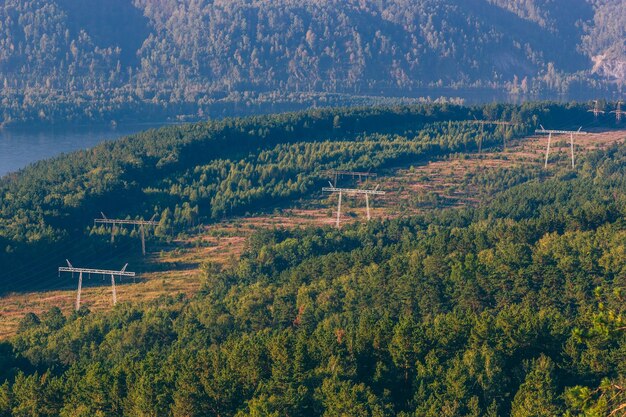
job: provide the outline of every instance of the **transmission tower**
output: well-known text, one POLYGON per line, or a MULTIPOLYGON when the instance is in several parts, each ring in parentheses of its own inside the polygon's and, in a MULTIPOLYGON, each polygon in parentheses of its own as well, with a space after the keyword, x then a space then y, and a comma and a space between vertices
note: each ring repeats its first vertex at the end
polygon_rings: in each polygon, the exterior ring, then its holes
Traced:
POLYGON ((332 179, 334 179, 334 183, 338 185, 338 180, 344 176, 351 176, 354 180, 354 178, 358 178, 360 183, 361 181, 362 183, 363 177, 367 178, 371 177, 373 178, 377 177, 377 173, 365 172, 352 171, 338 170, 326 170, 326 175, 332 179))
POLYGON ((355 189, 339 188, 335 187, 331 182, 330 187, 326 187, 322 188, 322 192, 338 193, 338 203, 336 223, 337 228, 341 227, 340 226, 341 212, 342 196, 344 193, 348 195, 365 195, 367 214, 367 218, 368 222, 371 219, 369 198, 370 195, 384 195, 387 193, 383 191, 378 191, 378 185, 374 190, 360 189, 355 189))
POLYGON ((587 111, 594 114, 594 118, 597 120, 599 115, 605 113, 605 111, 599 109, 599 102, 598 100, 594 100, 594 108, 587 111))
POLYGON ((145 257, 146 253, 145 244, 145 226, 157 226, 158 222, 154 221, 155 214, 149 221, 141 220, 131 220, 109 219, 102 213, 103 219, 94 219, 94 224, 111 224, 111 243, 113 243, 115 238, 116 226, 127 225, 135 225, 140 227, 140 232, 142 248, 142 253, 145 257))
POLYGON ((611 114, 615 114, 616 116, 616 122, 618 125, 621 121, 622 115, 626 115, 626 111, 622 111, 621 108, 622 101, 621 100, 617 102, 617 106, 616 110, 610 112, 611 114))
POLYGON ((70 273, 78 272, 79 274, 77 296, 75 306, 76 311, 80 310, 83 275, 83 273, 91 274, 110 275, 111 277, 112 293, 113 305, 116 305, 117 301, 117 296, 115 282, 115 276, 122 276, 135 277, 135 272, 126 272, 127 264, 119 271, 98 269, 82 268, 77 268, 73 267, 69 260, 66 260, 68 267, 58 267, 59 276, 61 272, 72 272, 70 273))
POLYGON ((577 131, 550 130, 546 130, 541 124, 541 130, 536 130, 535 133, 540 134, 548 134, 548 140, 546 152, 544 168, 547 168, 548 164, 552 137, 553 134, 570 134, 571 161, 572 168, 576 167, 575 166, 574 143, 574 135, 586 135, 589 133, 581 131, 582 127, 577 131))
MULTIPOLYGON (((492 121, 478 120, 476 119, 468 122, 474 124, 479 124, 481 128, 480 134, 478 142, 478 153, 480 154, 482 150, 482 145, 484 137, 484 125, 503 126, 516 126, 519 124, 505 121, 492 121)), ((503 135, 503 146, 505 150, 507 145, 506 140, 506 135, 503 135)))

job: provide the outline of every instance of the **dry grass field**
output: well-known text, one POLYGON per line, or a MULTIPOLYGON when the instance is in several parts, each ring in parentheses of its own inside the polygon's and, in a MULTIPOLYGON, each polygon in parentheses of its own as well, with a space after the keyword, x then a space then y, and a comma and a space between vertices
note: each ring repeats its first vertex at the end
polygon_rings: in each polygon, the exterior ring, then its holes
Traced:
MULTIPOLYGON (((188 238, 175 241, 166 248, 152 248, 146 263, 155 267, 143 274, 136 283, 128 279, 118 284, 117 290, 119 303, 137 303, 157 299, 164 295, 193 295, 202 284, 201 264, 208 261, 224 265, 236 261, 245 248, 246 240, 255 230, 270 228, 291 228, 311 226, 334 225, 337 199, 335 195, 317 195, 296 205, 303 208, 285 208, 263 215, 233 218, 208 226, 188 238)), ((486 149, 481 153, 464 154, 420 165, 399 167, 386 170, 375 182, 388 194, 372 199, 372 218, 390 218, 442 207, 457 207, 480 204, 484 192, 467 180, 481 172, 515 168, 542 169, 547 138, 540 135, 511 142, 505 151, 502 146, 486 149)), ((73 310, 76 293, 68 281, 67 288, 53 291, 11 294, 0 298, 0 340, 14 334, 21 318, 28 312, 39 314, 56 305, 67 314, 73 310)), ((98 277, 86 283, 82 296, 83 304, 94 310, 104 310, 112 307, 110 281, 103 281, 98 277)), ((626 140, 626 130, 601 132, 576 138, 576 149, 578 153, 605 147, 626 140)), ((360 196, 345 196, 343 204, 342 223, 365 221, 366 215, 364 198, 360 196)), ((571 163, 569 157, 569 137, 554 136, 549 168, 566 167, 571 163)))

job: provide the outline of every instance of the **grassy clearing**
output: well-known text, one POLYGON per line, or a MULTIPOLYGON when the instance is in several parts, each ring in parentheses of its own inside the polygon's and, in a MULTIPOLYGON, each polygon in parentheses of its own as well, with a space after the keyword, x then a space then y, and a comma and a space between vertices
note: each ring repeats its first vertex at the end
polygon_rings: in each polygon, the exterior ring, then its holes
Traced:
MULTIPOLYGON (((296 202, 291 208, 279 208, 267 214, 227 219, 217 224, 203 227, 200 231, 184 239, 176 240, 166 247, 153 248, 146 261, 148 272, 142 273, 139 281, 126 280, 117 285, 118 301, 138 303, 156 299, 164 295, 192 295, 200 288, 202 281, 200 266, 208 261, 224 265, 236 261, 244 249, 247 239, 255 230, 271 228, 289 228, 331 225, 335 222, 337 196, 314 195, 310 198, 296 202)), ((371 199, 373 218, 389 218, 448 207, 477 206, 489 192, 469 181, 475 176, 503 169, 540 170, 543 166, 547 138, 541 135, 511 142, 505 151, 501 146, 485 149, 482 154, 461 154, 415 166, 406 166, 385 170, 375 182, 388 195, 371 199)), ((66 288, 53 291, 12 294, 0 298, 0 340, 13 335, 22 317, 28 312, 40 314, 56 305, 68 314, 73 310, 76 295, 75 284, 68 278, 66 288)), ((112 301, 110 282, 99 277, 86 282, 82 297, 84 305, 93 310, 111 309, 112 301)), ((626 139, 626 130, 605 132, 576 138, 576 152, 582 152, 603 148, 626 139)), ((346 196, 343 202, 342 223, 365 221, 366 216, 365 201, 363 197, 346 196)), ((549 170, 568 167, 570 146, 569 137, 554 136, 549 170)), ((372 185, 364 183, 363 188, 372 185)))

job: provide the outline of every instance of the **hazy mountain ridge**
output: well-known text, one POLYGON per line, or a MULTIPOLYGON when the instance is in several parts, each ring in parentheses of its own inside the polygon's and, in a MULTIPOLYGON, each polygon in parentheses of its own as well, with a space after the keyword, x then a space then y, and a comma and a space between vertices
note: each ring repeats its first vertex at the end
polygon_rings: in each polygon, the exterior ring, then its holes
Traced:
POLYGON ((5 121, 17 113, 6 109, 17 100, 24 108, 32 102, 83 102, 103 97, 110 103, 202 103, 234 93, 299 92, 387 95, 406 95, 420 88, 441 86, 505 88, 524 93, 543 90, 566 91, 574 86, 624 83, 624 23, 626 12, 620 1, 474 0, 419 1, 393 0, 376 2, 324 0, 302 3, 289 0, 269 1, 221 1, 127 0, 74 2, 69 0, 8 0, 0 10, 0 76, 5 98, 5 121))
POLYGON ((583 42, 582 47, 588 55, 592 57, 594 64, 593 72, 601 74, 601 75, 619 80, 623 83, 626 78, 626 7, 618 1, 607 0, 598 2, 598 10, 594 17, 594 24, 588 28, 588 34, 583 37, 583 42), (614 37, 612 34, 619 34, 621 30, 621 36, 614 37))

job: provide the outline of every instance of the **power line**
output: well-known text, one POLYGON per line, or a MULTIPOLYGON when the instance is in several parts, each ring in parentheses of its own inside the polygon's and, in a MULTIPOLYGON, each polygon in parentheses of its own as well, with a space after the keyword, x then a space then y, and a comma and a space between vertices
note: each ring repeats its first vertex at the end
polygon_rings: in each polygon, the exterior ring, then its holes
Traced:
MULTIPOLYGON (((507 126, 516 126, 520 124, 504 121, 493 121, 477 120, 478 119, 468 121, 468 123, 475 124, 479 124, 481 127, 481 132, 479 137, 478 146, 478 153, 480 154, 482 150, 482 146, 484 134, 484 125, 493 125, 498 126, 502 125, 507 126)), ((505 150, 506 148, 506 135, 503 135, 503 144, 505 150)))
POLYGON ((328 170, 325 174, 331 178, 334 178, 335 184, 337 184, 339 177, 343 177, 344 175, 349 176, 353 178, 358 177, 360 182, 362 182, 362 177, 373 177, 373 178, 377 177, 377 173, 365 172, 354 171, 338 170, 328 170))
POLYGON ((594 100, 594 108, 587 111, 594 114, 594 117, 597 121, 599 114, 603 114, 606 112, 602 110, 600 110, 599 106, 599 102, 598 100, 594 100))
POLYGON ((77 294, 75 308, 77 312, 80 308, 82 287, 83 273, 94 274, 109 275, 111 276, 112 290, 113 305, 116 305, 117 301, 117 296, 115 282, 115 276, 122 276, 135 277, 135 272, 127 272, 126 269, 129 263, 126 263, 122 269, 118 271, 114 270, 95 269, 87 268, 77 268, 73 267, 69 260, 66 260, 68 267, 58 267, 59 274, 62 272, 72 272, 70 273, 78 272, 79 276, 77 294))
MULTIPOLYGON (((12 276, 11 283, 12 288, 19 290, 21 285, 31 281, 31 276, 41 276, 51 271, 48 261, 42 260, 34 260, 27 264, 23 263, 6 272, 5 276, 12 276), (18 276, 22 276, 20 279, 18 276)), ((68 244, 62 246, 57 244, 50 249, 46 253, 48 259, 60 258, 62 259, 70 252, 75 256, 90 254, 92 253, 92 248, 84 245, 68 244)), ((113 253, 103 257, 101 253, 98 258, 99 262, 105 264, 118 258, 113 253)), ((130 242, 126 241, 123 245, 122 249, 127 250, 130 248, 130 242)), ((49 287, 45 287, 51 289, 60 288, 57 286, 49 287)))
POLYGON ((329 187, 323 187, 322 192, 338 193, 338 205, 336 223, 338 229, 340 227, 341 211, 342 195, 345 193, 349 195, 359 195, 357 194, 365 195, 367 212, 367 220, 369 221, 371 218, 370 212, 369 195, 384 195, 387 193, 383 191, 378 191, 378 185, 374 190, 361 189, 357 189, 339 188, 335 187, 331 182, 329 187))
POLYGON ((552 138, 552 134, 570 134, 570 138, 571 158, 572 170, 575 166, 574 145, 574 135, 586 135, 589 133, 581 131, 582 127, 577 131, 551 130, 546 130, 541 124, 541 130, 536 130, 535 133, 540 134, 548 134, 548 141, 546 151, 545 161, 544 168, 547 168, 548 164, 551 142, 552 138))
POLYGON ((617 102, 617 109, 609 113, 617 115, 616 116, 616 122, 618 125, 621 121, 621 119, 622 115, 626 115, 626 111, 622 111, 621 108, 622 101, 621 100, 617 102))
POLYGON ((115 236, 116 225, 140 225, 140 232, 142 248, 142 255, 146 256, 145 241, 145 226, 157 226, 158 222, 154 221, 155 215, 149 221, 141 220, 133 220, 113 219, 109 219, 101 212, 103 219, 94 219, 94 224, 111 224, 111 241, 113 244, 115 236))

